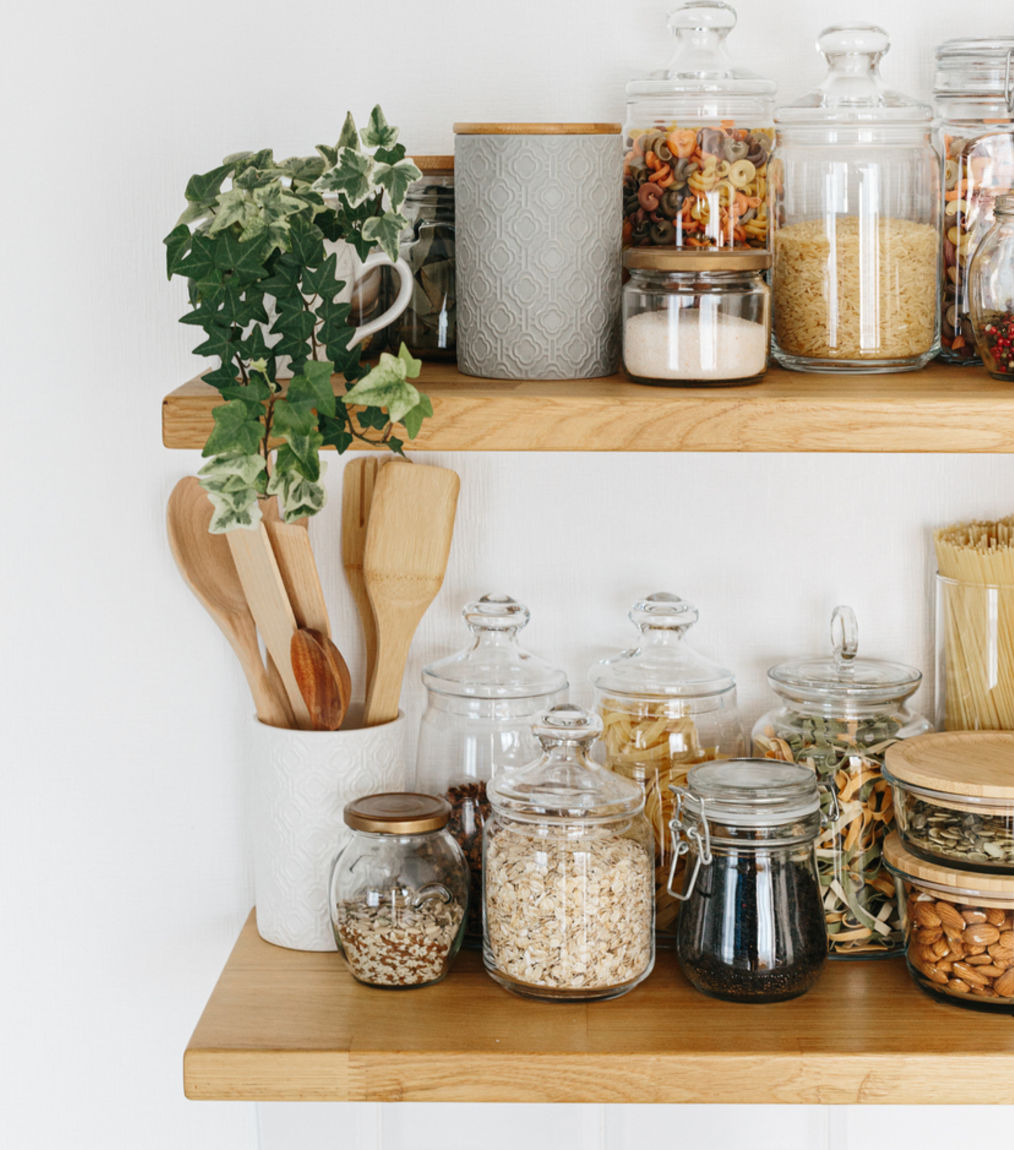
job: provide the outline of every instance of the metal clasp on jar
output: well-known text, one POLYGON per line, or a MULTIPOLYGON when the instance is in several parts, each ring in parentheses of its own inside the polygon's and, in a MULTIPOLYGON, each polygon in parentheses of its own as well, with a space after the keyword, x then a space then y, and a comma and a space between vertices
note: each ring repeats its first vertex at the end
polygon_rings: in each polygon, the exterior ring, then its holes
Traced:
POLYGON ((683 801, 690 794, 681 787, 672 787, 676 802, 674 815, 669 824, 672 846, 672 860, 667 882, 667 892, 678 901, 687 901, 692 894, 702 863, 709 866, 712 861, 710 841, 710 827, 704 811, 704 799, 698 799, 701 808, 698 822, 683 823, 683 801), (696 856, 685 893, 674 891, 673 884, 679 859, 690 852, 692 846, 696 846, 696 856))

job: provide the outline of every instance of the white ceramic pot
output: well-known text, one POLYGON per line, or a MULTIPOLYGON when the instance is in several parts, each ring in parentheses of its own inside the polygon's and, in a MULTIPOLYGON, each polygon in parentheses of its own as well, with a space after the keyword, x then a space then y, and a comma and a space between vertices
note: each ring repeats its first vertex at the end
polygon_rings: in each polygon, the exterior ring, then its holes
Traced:
POLYGON ((406 721, 401 712, 395 721, 370 728, 361 728, 362 706, 353 705, 343 728, 335 733, 274 728, 254 720, 251 731, 251 778, 249 819, 258 933, 267 941, 287 948, 316 951, 336 949, 328 907, 328 886, 333 860, 352 835, 343 820, 343 809, 347 802, 370 793, 406 789, 407 779, 404 751, 406 721))

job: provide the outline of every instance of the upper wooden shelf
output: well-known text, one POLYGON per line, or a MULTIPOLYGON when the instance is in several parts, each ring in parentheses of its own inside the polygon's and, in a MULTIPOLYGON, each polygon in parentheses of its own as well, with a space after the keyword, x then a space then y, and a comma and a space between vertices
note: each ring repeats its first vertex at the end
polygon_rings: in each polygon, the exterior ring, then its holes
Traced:
MULTIPOLYGON (((739 387, 656 387, 633 384, 621 376, 590 380, 509 382, 477 379, 460 374, 453 366, 426 363, 419 384, 433 401, 434 418, 427 420, 410 450, 469 451, 643 451, 1014 452, 1014 387, 992 379, 984 369, 933 364, 919 372, 867 375, 814 375, 771 369, 761 384, 739 387)), ((218 394, 197 378, 169 394, 163 401, 163 442, 170 448, 202 448, 212 425, 211 411, 218 394)))
POLYGON ((399 992, 364 987, 353 980, 338 953, 296 953, 260 940, 250 916, 183 1057, 185 1092, 193 1099, 390 1101, 824 1103, 1014 1103, 1014 1020, 936 1002, 914 987, 901 960, 828 963, 816 987, 798 1000, 767 1006, 722 1003, 695 993, 681 977, 673 953, 661 952, 651 978, 625 997, 610 1002, 553 1004, 520 999, 503 990, 484 974, 478 953, 463 951, 446 981, 428 989, 399 992))

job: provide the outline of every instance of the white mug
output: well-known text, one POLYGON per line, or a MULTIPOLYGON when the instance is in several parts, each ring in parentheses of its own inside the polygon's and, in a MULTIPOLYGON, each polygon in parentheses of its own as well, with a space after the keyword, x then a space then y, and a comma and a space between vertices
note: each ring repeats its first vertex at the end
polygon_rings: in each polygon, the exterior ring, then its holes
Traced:
POLYGON ((394 302, 380 315, 354 328, 354 333, 347 346, 351 349, 369 336, 394 322, 406 309, 411 299, 414 281, 411 269, 403 259, 391 260, 384 252, 373 252, 362 262, 352 245, 342 241, 335 244, 326 244, 328 253, 334 252, 337 257, 337 277, 347 284, 337 298, 341 302, 353 302, 353 295, 358 295, 364 311, 371 292, 374 300, 379 289, 381 277, 378 268, 392 267, 399 276, 399 289, 394 302))

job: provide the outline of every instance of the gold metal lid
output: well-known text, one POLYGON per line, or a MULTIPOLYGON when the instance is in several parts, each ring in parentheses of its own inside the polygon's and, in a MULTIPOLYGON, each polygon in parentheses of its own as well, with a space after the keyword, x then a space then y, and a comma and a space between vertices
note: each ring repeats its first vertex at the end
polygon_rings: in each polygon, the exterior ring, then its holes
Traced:
POLYGON ((920 735, 896 743, 887 750, 885 760, 888 771, 900 782, 950 795, 1014 801, 1014 732, 986 731, 952 731, 920 735))
POLYGON ((619 134, 621 130, 620 123, 570 123, 550 122, 546 123, 468 122, 456 122, 453 126, 454 134, 466 135, 580 135, 619 134))
POLYGON ((670 271, 734 271, 763 270, 771 267, 772 257, 770 252, 759 250, 707 251, 679 251, 671 249, 649 248, 627 248, 623 254, 624 267, 635 269, 670 271))
POLYGON ((919 884, 924 883, 938 890, 950 901, 973 904, 979 901, 991 906, 1014 907, 1014 884, 1010 875, 994 874, 961 869, 926 860, 914 854, 903 845, 897 831, 892 831, 884 841, 882 852, 884 860, 890 870, 901 878, 919 884))
POLYGON ((445 799, 432 795, 407 792, 391 792, 368 795, 355 800, 346 805, 343 812, 344 822, 352 829, 382 834, 418 834, 438 830, 446 826, 451 814, 451 806, 445 799))

